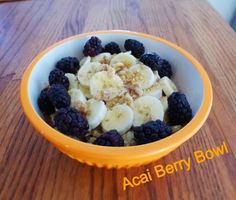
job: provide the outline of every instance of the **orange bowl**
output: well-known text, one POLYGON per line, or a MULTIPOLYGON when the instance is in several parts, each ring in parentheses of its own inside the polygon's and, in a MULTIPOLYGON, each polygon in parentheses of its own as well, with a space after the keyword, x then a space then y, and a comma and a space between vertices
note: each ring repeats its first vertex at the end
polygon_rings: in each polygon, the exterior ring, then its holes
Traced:
POLYGON ((99 167, 116 168, 137 166, 154 161, 166 155, 175 149, 195 134, 201 127, 205 121, 211 109, 213 96, 211 84, 207 74, 202 66, 194 57, 184 50, 172 43, 158 37, 142 33, 126 31, 99 31, 81 34, 63 40, 51 46, 38 55, 32 62, 25 71, 21 82, 20 97, 23 110, 30 122, 40 134, 53 144, 62 152, 74 159, 86 164, 99 167), (158 141, 142 145, 126 147, 105 147, 82 142, 67 136, 61 133, 47 124, 44 120, 37 104, 37 99, 41 90, 48 84, 48 75, 59 59, 66 56, 75 56, 81 59, 83 46, 88 39, 94 35, 99 37, 102 41, 104 45, 112 40, 123 46, 125 40, 129 38, 137 39, 143 43, 147 51, 151 52, 155 51, 162 57, 168 60, 173 65, 174 81, 182 92, 185 93, 193 110, 194 116, 190 122, 180 130, 168 137, 158 141))

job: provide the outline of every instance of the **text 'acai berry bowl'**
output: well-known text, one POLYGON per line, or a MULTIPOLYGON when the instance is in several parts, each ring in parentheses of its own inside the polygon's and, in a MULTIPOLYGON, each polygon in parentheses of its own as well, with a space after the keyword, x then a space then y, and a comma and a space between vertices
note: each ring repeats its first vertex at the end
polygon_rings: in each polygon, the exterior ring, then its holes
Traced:
POLYGON ((173 150, 193 135, 199 129, 206 119, 210 110, 212 102, 212 90, 208 76, 200 64, 187 52, 171 43, 156 37, 140 33, 134 33, 126 31, 109 31, 83 34, 70 38, 58 43, 46 50, 34 60, 24 74, 21 85, 21 101, 25 113, 37 130, 62 151, 71 157, 91 165, 110 167, 130 167, 150 162, 163 156, 173 150))

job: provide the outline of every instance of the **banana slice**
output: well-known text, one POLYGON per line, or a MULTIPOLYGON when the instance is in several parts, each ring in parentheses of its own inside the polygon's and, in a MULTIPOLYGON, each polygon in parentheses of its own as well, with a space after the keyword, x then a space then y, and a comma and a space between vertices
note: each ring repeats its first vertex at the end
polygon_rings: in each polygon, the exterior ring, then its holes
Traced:
POLYGON ((90 92, 90 88, 86 86, 84 86, 80 84, 78 86, 79 88, 85 96, 87 98, 92 98, 92 96, 90 92))
POLYGON ((87 64, 91 62, 91 57, 89 56, 87 57, 83 57, 80 62, 80 66, 85 65, 83 64, 87 64))
POLYGON ((175 85, 169 78, 165 76, 166 77, 162 77, 159 81, 160 84, 163 90, 166 95, 166 96, 170 96, 173 92, 177 91, 177 87, 175 85))
POLYGON ((123 53, 123 52, 118 54, 111 59, 110 64, 111 65, 113 66, 118 63, 122 63, 125 65, 123 66, 128 68, 136 64, 136 59, 132 54, 131 56, 131 51, 127 52, 123 53))
POLYGON ((115 106, 116 105, 121 104, 125 104, 131 107, 133 104, 133 99, 131 95, 127 92, 125 92, 125 93, 116 97, 111 100, 106 102, 106 106, 109 108, 111 108, 115 106))
POLYGON ((147 95, 155 97, 159 99, 162 97, 162 89, 159 83, 155 82, 157 83, 155 83, 150 87, 144 90, 144 95, 147 95))
POLYGON ((68 92, 71 97, 71 105, 72 107, 76 107, 77 103, 86 103, 86 99, 84 95, 80 90, 76 88, 73 88, 68 91, 68 92))
POLYGON ((90 83, 90 80, 93 75, 99 71, 101 71, 103 68, 101 64, 102 63, 96 62, 88 62, 87 59, 83 65, 82 65, 77 74, 77 77, 80 83, 84 86, 85 86, 89 87, 90 83))
POLYGON ((105 116, 107 111, 107 109, 103 101, 98 101, 94 99, 91 99, 87 101, 87 112, 86 117, 88 121, 90 130, 94 129, 95 128, 101 123, 105 116))
POLYGON ((144 96, 140 97, 134 101, 133 112, 134 110, 134 120, 133 125, 135 126, 139 126, 149 121, 158 119, 163 120, 164 114, 163 106, 162 105, 159 99, 156 98, 151 96, 144 96))
POLYGON ((157 81, 161 80, 160 79, 160 77, 158 71, 155 71, 153 72, 156 80, 157 81))
POLYGON ((118 105, 114 106, 111 110, 108 110, 104 119, 102 122, 102 127, 104 130, 105 131, 113 130, 113 129, 117 130, 120 134, 123 134, 129 130, 133 124, 134 114, 131 108, 128 106, 124 104, 120 105, 118 105))
POLYGON ((162 96, 160 99, 161 102, 164 110, 164 112, 166 112, 168 108, 168 103, 167 98, 169 97, 165 96, 162 96))
POLYGON ((66 73, 65 76, 68 78, 69 82, 69 89, 76 88, 80 87, 79 86, 77 78, 74 74, 70 73, 66 73))
POLYGON ((111 54, 109 53, 102 53, 92 58, 92 62, 98 62, 102 64, 109 64, 111 59, 111 54))
MULTIPOLYGON (((92 97, 89 86, 85 86, 81 84, 79 84, 78 88, 79 86, 79 88, 87 98, 92 98, 92 97)), ((102 70, 107 71, 109 72, 107 73, 115 73, 114 69, 108 65, 104 64, 105 65, 100 65, 99 68, 95 69, 95 71, 97 70, 99 71, 104 71, 102 70)))
POLYGON ((108 101, 119 95, 124 89, 122 80, 120 78, 117 74, 116 76, 115 73, 111 71, 100 71, 102 72, 98 72, 94 75, 93 76, 90 81, 90 90, 91 94, 95 99, 108 101))
POLYGON ((137 84, 139 84, 142 89, 146 89, 153 85, 155 81, 155 77, 154 74, 150 68, 142 64, 137 64, 133 66, 128 70, 132 73, 132 74, 134 82, 132 83, 137 84))

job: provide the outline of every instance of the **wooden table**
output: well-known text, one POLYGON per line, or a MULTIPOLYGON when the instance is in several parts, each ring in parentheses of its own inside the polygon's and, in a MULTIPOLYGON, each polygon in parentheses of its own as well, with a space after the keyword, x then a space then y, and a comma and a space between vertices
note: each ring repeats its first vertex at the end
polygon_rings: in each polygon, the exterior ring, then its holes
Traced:
POLYGON ((224 20, 203 0, 154 0, 150 1, 120 0, 101 1, 91 0, 86 1, 78 0, 30 0, 0 4, 0 196, 0 200, 19 199, 23 200, 40 199, 46 200, 75 199, 100 199, 104 200, 117 199, 185 199, 189 200, 196 199, 236 199, 236 132, 235 128, 236 106, 236 34, 224 20), (181 46, 192 54, 203 64, 211 79, 214 91, 214 98, 212 110, 207 121, 198 133, 178 149, 162 159, 146 166, 136 168, 116 170, 99 169, 78 163, 61 153, 35 131, 23 114, 19 99, 19 87, 22 74, 25 68, 38 53, 55 42, 72 35, 84 32, 106 29, 126 29, 134 31, 144 32, 162 37, 181 46), (200 149, 205 150, 221 145, 225 141, 229 152, 200 164, 193 162, 190 171, 182 170, 160 178, 155 177, 152 170, 153 180, 133 188, 129 187, 123 192, 123 180, 125 176, 130 179, 159 164, 165 165, 191 156, 193 159, 193 152, 200 149))

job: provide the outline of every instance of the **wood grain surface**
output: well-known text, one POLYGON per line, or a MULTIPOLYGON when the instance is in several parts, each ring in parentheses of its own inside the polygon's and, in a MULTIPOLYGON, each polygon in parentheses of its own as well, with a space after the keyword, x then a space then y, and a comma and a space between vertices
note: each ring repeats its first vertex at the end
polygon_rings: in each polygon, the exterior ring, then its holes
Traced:
POLYGON ((200 199, 231 199, 235 199, 236 195, 236 101, 236 34, 208 4, 205 0, 152 0, 148 1, 122 0, 86 0, 32 0, 0 4, 0 200, 18 199, 22 200, 41 199, 46 200, 79 199, 83 200, 90 199, 102 200, 119 199, 162 199, 200 199), (19 99, 19 88, 21 77, 25 68, 38 53, 55 42, 67 37, 84 32, 108 29, 123 29, 148 33, 162 37, 181 46, 197 58, 205 68, 209 75, 212 82, 214 93, 214 98, 212 110, 207 121, 198 133, 179 148, 162 159, 148 165, 136 168, 116 170, 99 169, 82 164, 69 158, 60 152, 36 132, 25 117, 22 111, 19 99), (224 140, 230 152, 200 164, 193 163, 189 172, 183 170, 160 178, 154 178, 151 182, 123 191, 123 180, 124 176, 131 178, 158 164, 165 165, 192 156, 194 151, 201 149, 205 150, 220 145, 224 140))

